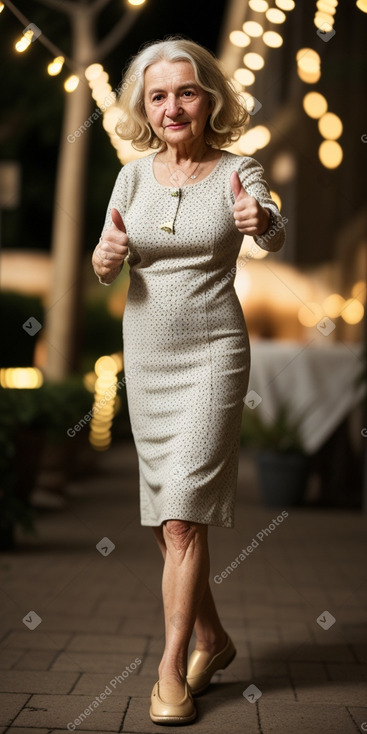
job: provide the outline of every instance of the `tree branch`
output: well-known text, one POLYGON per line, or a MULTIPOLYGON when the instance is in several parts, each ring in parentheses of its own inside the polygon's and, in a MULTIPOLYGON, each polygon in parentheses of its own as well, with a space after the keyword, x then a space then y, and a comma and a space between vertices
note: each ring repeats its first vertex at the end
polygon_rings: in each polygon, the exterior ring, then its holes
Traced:
MULTIPOLYGON (((74 71, 74 69, 77 74, 78 70, 75 64, 72 59, 68 58, 60 49, 41 32, 41 35, 38 36, 38 41, 43 45, 55 56, 63 56, 67 65, 74 71)), ((20 11, 18 9, 11 0, 4 0, 4 4, 26 28, 30 24, 30 20, 20 11)), ((37 0, 41 2, 44 0, 37 0)))
POLYGON ((76 7, 75 3, 74 3, 69 0, 36 0, 38 3, 55 10, 71 15, 76 12, 76 7))
POLYGON ((91 5, 90 9, 91 13, 95 15, 96 14, 100 12, 109 4, 111 0, 94 0, 91 5))
MULTIPOLYGON (((124 15, 120 20, 100 43, 96 46, 95 53, 96 59, 101 60, 105 58, 128 33, 137 19, 139 14, 139 12, 127 10, 124 15)), ((96 0, 97 3, 100 0, 96 0)))

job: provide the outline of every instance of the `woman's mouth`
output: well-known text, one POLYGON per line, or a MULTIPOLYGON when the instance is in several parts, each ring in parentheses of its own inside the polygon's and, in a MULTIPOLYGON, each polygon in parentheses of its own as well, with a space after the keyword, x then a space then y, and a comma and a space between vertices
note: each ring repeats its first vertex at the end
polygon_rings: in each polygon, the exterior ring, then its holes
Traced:
POLYGON ((182 123, 179 123, 167 125, 166 127, 170 129, 177 130, 182 129, 188 125, 189 123, 190 122, 186 122, 182 123))

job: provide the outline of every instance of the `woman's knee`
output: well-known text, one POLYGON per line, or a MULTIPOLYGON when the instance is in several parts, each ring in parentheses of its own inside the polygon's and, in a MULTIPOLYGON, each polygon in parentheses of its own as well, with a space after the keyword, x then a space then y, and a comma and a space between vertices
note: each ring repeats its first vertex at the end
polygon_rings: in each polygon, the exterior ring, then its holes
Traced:
POLYGON ((165 541, 179 551, 186 551, 191 541, 201 535, 206 535, 207 530, 207 526, 201 525, 189 521, 179 520, 168 520, 163 523, 165 541))

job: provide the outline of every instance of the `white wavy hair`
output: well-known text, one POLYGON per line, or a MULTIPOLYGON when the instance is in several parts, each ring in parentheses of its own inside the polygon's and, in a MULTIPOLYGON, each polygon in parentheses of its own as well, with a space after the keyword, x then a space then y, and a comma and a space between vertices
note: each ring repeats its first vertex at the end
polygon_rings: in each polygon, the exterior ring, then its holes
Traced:
POLYGON ((222 69, 219 61, 210 51, 194 41, 178 36, 171 36, 166 39, 147 44, 131 60, 124 74, 120 89, 120 94, 117 104, 123 114, 115 129, 121 139, 130 140, 136 150, 143 151, 149 148, 165 149, 166 145, 154 132, 147 119, 144 103, 144 75, 147 68, 158 61, 165 60, 170 62, 187 61, 192 65, 196 81, 202 89, 208 93, 213 106, 205 130, 205 140, 207 144, 219 149, 230 145, 244 133, 249 116, 241 96, 234 88, 222 69))

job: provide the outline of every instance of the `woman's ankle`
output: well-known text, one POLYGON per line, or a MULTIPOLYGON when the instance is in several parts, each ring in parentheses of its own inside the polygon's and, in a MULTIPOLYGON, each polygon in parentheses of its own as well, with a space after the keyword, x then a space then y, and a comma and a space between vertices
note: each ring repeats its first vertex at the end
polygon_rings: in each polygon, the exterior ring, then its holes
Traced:
POLYGON ((228 635, 223 628, 216 633, 206 633, 203 635, 197 635, 196 643, 195 648, 196 650, 209 652, 215 654, 221 651, 225 645, 227 641, 228 635))

